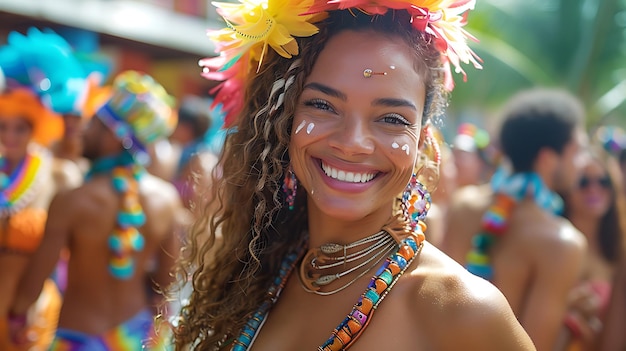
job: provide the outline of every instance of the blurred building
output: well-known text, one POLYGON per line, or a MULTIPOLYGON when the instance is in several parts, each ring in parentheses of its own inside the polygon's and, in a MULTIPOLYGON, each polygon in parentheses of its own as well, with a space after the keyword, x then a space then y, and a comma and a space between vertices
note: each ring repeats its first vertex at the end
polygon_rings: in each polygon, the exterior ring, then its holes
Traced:
POLYGON ((179 97, 189 94, 205 95, 211 84, 199 76, 201 71, 197 60, 214 54, 214 50, 206 35, 207 29, 216 29, 222 26, 218 21, 217 15, 208 0, 0 0, 0 45, 5 43, 8 34, 12 31, 26 32, 29 27, 50 28, 62 36, 82 55, 93 60, 95 65, 105 65, 110 78, 120 71, 128 69, 140 70, 151 74, 175 96, 179 97))

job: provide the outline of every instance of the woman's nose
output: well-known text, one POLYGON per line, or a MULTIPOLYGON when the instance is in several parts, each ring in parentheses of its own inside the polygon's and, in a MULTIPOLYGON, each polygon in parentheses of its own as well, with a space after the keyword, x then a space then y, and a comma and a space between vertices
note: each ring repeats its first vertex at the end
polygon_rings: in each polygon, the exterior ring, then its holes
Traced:
POLYGON ((329 145, 347 155, 370 154, 374 151, 375 145, 374 140, 374 136, 372 132, 371 127, 367 122, 359 118, 353 118, 349 119, 344 119, 344 123, 343 123, 337 127, 337 131, 329 138, 329 145))

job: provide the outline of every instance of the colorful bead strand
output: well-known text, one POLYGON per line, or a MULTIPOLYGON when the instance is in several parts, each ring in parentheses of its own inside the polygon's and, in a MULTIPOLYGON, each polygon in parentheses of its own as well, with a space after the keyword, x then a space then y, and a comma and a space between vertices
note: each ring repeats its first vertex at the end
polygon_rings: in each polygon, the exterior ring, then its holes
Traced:
POLYGON ((264 322, 270 309, 277 300, 290 274, 301 257, 304 251, 303 247, 299 246, 297 250, 287 255, 281 264, 279 272, 273 283, 268 290, 268 299, 262 303, 262 304, 243 327, 238 338, 233 343, 232 351, 247 351, 264 322))
POLYGON ((124 152, 117 156, 96 161, 87 175, 88 179, 95 174, 104 173, 110 173, 112 178, 112 185, 116 192, 122 195, 121 207, 117 215, 116 224, 108 239, 108 246, 112 253, 109 264, 109 272, 118 279, 129 279, 133 275, 135 266, 133 254, 142 250, 145 243, 144 238, 138 229, 145 224, 145 215, 139 200, 139 181, 144 173, 144 168, 137 164, 129 153, 124 152))
POLYGON ((485 214, 482 219, 482 232, 476 235, 472 240, 473 248, 467 256, 467 268, 469 272, 488 280, 493 279, 493 269, 490 261, 489 252, 497 237, 501 237, 507 228, 509 218, 515 206, 516 202, 514 198, 505 194, 501 193, 495 195, 494 201, 485 214))
POLYGON ((412 235, 402 240, 396 252, 390 255, 379 269, 371 280, 366 290, 361 296, 349 314, 338 326, 333 332, 330 338, 317 349, 320 351, 335 351, 346 350, 351 344, 355 342, 362 332, 367 326, 372 317, 374 312, 398 280, 406 270, 422 248, 424 237, 423 230, 426 226, 420 221, 415 235, 412 235))
POLYGON ((117 225, 112 232, 108 242, 110 248, 113 254, 110 261, 110 271, 113 276, 122 279, 127 279, 131 277, 134 271, 134 260, 131 254, 142 250, 144 246, 144 238, 137 229, 145 224, 145 215, 139 202, 138 180, 141 175, 141 170, 135 166, 125 167, 116 167, 112 172, 112 180, 115 190, 122 195, 122 206, 117 217, 117 225))
POLYGON ((494 272, 490 257, 490 251, 496 240, 504 234, 508 228, 509 219, 517 203, 525 198, 530 198, 542 209, 556 214, 562 210, 563 203, 561 198, 547 187, 539 175, 535 173, 521 173, 510 175, 501 169, 492 177, 491 186, 494 192, 494 201, 483 216, 481 224, 481 231, 472 238, 472 249, 466 257, 466 267, 469 272, 488 280, 493 280, 494 272))
POLYGON ((6 159, 0 157, 0 217, 8 216, 26 207, 35 195, 37 190, 37 185, 40 183, 42 174, 47 172, 50 166, 51 157, 45 150, 27 153, 25 157, 12 173, 8 174, 6 159))
POLYGON ((417 180, 417 175, 413 174, 405 190, 402 195, 402 209, 406 218, 409 219, 409 223, 412 230, 416 230, 419 222, 424 220, 432 204, 432 199, 430 194, 427 190, 424 185, 417 180))

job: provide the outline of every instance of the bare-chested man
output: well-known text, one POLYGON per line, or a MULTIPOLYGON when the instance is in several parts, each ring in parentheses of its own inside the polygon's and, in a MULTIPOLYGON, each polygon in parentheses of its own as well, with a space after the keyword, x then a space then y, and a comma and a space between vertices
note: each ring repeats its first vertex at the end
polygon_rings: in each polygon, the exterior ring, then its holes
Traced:
MULTIPOLYGON (((62 248, 68 246, 70 253, 68 268, 68 283, 52 350, 64 350, 69 346, 74 350, 141 350, 143 343, 151 337, 155 301, 151 301, 145 284, 149 278, 162 287, 170 281, 169 273, 177 252, 177 240, 173 234, 176 214, 181 207, 175 187, 146 173, 141 165, 146 157, 145 146, 157 138, 166 136, 176 124, 171 107, 173 102, 161 86, 149 77, 130 70, 119 75, 114 82, 112 97, 90 121, 84 133, 84 155, 93 162, 85 184, 79 188, 56 197, 51 204, 43 242, 33 258, 12 307, 12 316, 22 316, 38 294, 43 281, 51 272, 62 248)), ((13 332, 19 338, 20 332, 13 332)))
POLYGON ((545 89, 537 89, 518 93, 504 109, 500 138, 502 148, 513 169, 512 174, 497 173, 492 180, 491 185, 465 188, 457 194, 447 216, 448 220, 442 250, 474 273, 492 281, 506 296, 516 315, 539 351, 552 350, 558 333, 562 325, 567 305, 567 295, 579 278, 586 243, 582 234, 567 221, 557 216, 562 201, 554 192, 567 192, 575 186, 579 172, 585 161, 584 146, 587 140, 582 127, 584 116, 583 108, 577 100, 565 92, 545 89))

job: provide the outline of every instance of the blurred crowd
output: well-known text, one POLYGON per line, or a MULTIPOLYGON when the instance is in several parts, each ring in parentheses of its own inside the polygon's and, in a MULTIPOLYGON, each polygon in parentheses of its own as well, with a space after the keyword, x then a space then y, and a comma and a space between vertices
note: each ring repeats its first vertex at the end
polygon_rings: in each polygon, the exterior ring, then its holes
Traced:
MULTIPOLYGON (((214 203, 210 197, 211 180, 220 176, 218 164, 224 132, 219 112, 208 97, 184 96, 174 99, 160 84, 142 72, 126 71, 107 79, 75 69, 70 46, 54 33, 33 29, 26 34, 14 33, 0 54, 0 350, 63 350, 74 342, 91 343, 93 350, 117 350, 116 345, 134 338, 158 348, 167 334, 154 319, 169 322, 185 299, 187 277, 174 267, 191 230, 202 232, 211 224, 201 220, 214 203), (165 292, 173 281, 178 288, 175 296, 165 292), (76 74, 59 74, 65 67, 76 74)), ((626 200, 626 133, 617 126, 585 126, 585 107, 571 94, 560 89, 535 88, 512 96, 493 120, 449 126, 434 132, 441 158, 429 216, 427 240, 475 274, 491 281, 504 293, 519 321, 540 350, 626 350, 626 200)))

